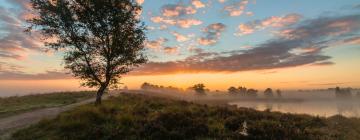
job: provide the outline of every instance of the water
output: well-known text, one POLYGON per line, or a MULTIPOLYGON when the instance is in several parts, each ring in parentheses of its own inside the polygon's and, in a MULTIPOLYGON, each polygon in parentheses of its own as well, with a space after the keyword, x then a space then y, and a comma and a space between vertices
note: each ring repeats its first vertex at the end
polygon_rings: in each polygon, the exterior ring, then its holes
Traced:
MULTIPOLYGON (((356 117, 360 118, 360 97, 353 96, 353 98, 343 99, 339 99, 335 98, 333 93, 328 91, 324 91, 320 92, 305 92, 307 93, 300 92, 296 92, 288 93, 287 96, 283 97, 284 99, 289 98, 296 99, 300 99, 303 101, 293 102, 288 102, 266 101, 240 101, 230 102, 229 104, 233 105, 237 105, 238 107, 242 107, 251 108, 262 111, 268 109, 272 111, 276 111, 286 113, 305 114, 309 114, 315 116, 321 116, 328 117, 339 114, 348 117, 356 117)), ((264 98, 263 96, 259 98, 264 98)), ((355 93, 357 92, 352 92, 355 93)))

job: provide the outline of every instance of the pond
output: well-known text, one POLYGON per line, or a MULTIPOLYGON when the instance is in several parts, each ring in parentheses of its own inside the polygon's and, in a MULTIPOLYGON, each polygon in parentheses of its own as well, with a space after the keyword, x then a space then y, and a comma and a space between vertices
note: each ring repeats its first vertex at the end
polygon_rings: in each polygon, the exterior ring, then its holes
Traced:
MULTIPOLYGON (((360 117, 360 97, 358 97, 354 94, 352 98, 342 99, 335 98, 331 92, 313 92, 305 93, 297 92, 293 92, 286 95, 283 99, 286 100, 285 98, 298 99, 302 101, 287 102, 277 101, 272 100, 250 101, 243 100, 239 101, 233 101, 228 103, 240 107, 252 108, 254 109, 263 111, 268 109, 272 111, 276 111, 286 113, 305 114, 309 114, 315 116, 323 116, 327 117, 339 114, 348 117, 360 117)), ((264 98, 263 96, 259 98, 264 98)))

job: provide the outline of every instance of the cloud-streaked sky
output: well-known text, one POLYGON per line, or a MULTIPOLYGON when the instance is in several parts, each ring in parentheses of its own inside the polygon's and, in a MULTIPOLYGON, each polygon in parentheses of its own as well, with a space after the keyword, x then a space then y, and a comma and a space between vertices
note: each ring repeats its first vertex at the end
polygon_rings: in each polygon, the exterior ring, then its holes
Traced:
MULTIPOLYGON (((276 0, 272 1, 266 0, 135 0, 143 6, 140 18, 147 26, 147 33, 148 39, 146 43, 148 57, 150 62, 136 69, 124 77, 123 82, 131 88, 136 88, 143 82, 147 81, 156 84, 186 87, 198 82, 203 82, 211 89, 225 89, 232 85, 243 85, 258 88, 272 87, 289 89, 310 88, 326 88, 330 86, 345 86, 360 87, 360 2, 356 0, 276 0)), ((43 46, 41 37, 38 33, 27 34, 23 32, 25 25, 25 19, 31 16, 31 10, 26 0, 0 0, 0 89, 6 87, 1 85, 10 81, 17 83, 30 80, 49 81, 72 79, 63 69, 61 52, 48 52, 43 46)), ((75 88, 78 83, 73 81, 75 88)))

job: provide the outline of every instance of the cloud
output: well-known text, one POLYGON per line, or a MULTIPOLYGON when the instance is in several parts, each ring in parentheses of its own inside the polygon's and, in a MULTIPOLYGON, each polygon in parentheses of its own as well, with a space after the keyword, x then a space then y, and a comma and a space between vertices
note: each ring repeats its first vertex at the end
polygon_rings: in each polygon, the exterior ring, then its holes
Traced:
POLYGON ((175 38, 177 42, 183 42, 187 41, 192 37, 195 35, 183 35, 179 33, 174 31, 175 32, 171 32, 171 33, 175 38))
POLYGON ((4 72, 15 71, 21 71, 19 70, 23 68, 23 67, 16 65, 4 62, 0 62, 0 73, 4 72))
POLYGON ((201 25, 203 22, 199 20, 195 19, 174 19, 166 18, 159 16, 155 16, 157 17, 151 17, 151 19, 150 20, 155 23, 160 23, 170 25, 175 25, 181 28, 190 28, 192 26, 201 25))
POLYGON ((179 52, 179 47, 175 46, 176 47, 164 47, 163 51, 167 54, 178 54, 179 52))
POLYGON ((163 6, 161 10, 162 15, 165 17, 179 17, 181 16, 194 14, 198 11, 196 9, 190 6, 185 6, 180 4, 182 3, 177 3, 179 4, 168 4, 163 6))
POLYGON ((48 80, 65 79, 69 79, 73 78, 72 76, 63 72, 53 71, 46 71, 45 73, 33 74, 29 74, 21 72, 12 72, 8 71, 6 72, 0 72, 0 79, 3 80, 48 80))
POLYGON ((150 20, 155 23, 162 23, 171 25, 175 25, 177 22, 173 19, 167 19, 160 16, 154 16, 156 17, 151 17, 151 19, 150 20))
MULTIPOLYGON (((161 11, 161 16, 155 16, 150 18, 151 21, 155 23, 166 25, 179 26, 177 27, 184 28, 189 28, 193 26, 200 25, 203 23, 201 20, 195 19, 185 15, 192 15, 197 13, 197 10, 192 6, 187 6, 183 5, 180 1, 180 3, 174 4, 169 4, 162 6, 161 11)), ((191 2, 193 2, 198 5, 195 6, 201 6, 199 2, 196 2, 197 0, 193 1, 191 2)), ((201 7, 196 7, 199 8, 201 7)))
MULTIPOLYGON (((245 10, 247 5, 250 2, 247 0, 243 0, 238 2, 237 2, 224 7, 224 11, 226 11, 227 12, 229 16, 239 16, 243 14, 245 10)), ((226 2, 224 1, 218 1, 221 2, 226 2)))
POLYGON ((205 37, 202 37, 197 40, 197 42, 201 45, 205 45, 205 46, 209 45, 213 45, 217 43, 220 38, 221 35, 224 30, 225 32, 226 27, 227 26, 221 23, 214 23, 209 25, 205 28, 203 30, 204 34, 205 32, 205 37))
POLYGON ((340 40, 348 41, 353 39, 357 36, 351 33, 356 33, 359 31, 360 27, 360 15, 347 15, 349 16, 333 17, 321 17, 317 19, 312 20, 308 20, 302 23, 303 25, 296 28, 288 28, 281 30, 279 36, 283 37, 284 38, 293 40, 297 40, 301 39, 314 42, 316 41, 321 43, 320 39, 321 40, 328 42, 332 42, 340 40), (325 38, 333 38, 333 40, 327 39, 325 38), (319 39, 320 40, 315 40, 315 39, 319 39))
POLYGON ((274 16, 261 20, 257 20, 238 25, 238 29, 237 33, 234 34, 238 36, 239 36, 251 34, 256 31, 258 30, 262 30, 268 28, 268 27, 281 28, 292 25, 296 23, 301 19, 301 15, 297 14, 288 14, 288 15, 277 17, 279 16, 274 16))
POLYGON ((226 2, 226 0, 218 0, 218 2, 222 3, 226 2))
POLYGON ((145 42, 145 46, 150 49, 156 50, 160 50, 163 46, 164 43, 168 41, 168 39, 164 38, 160 37, 162 38, 155 39, 157 40, 147 41, 145 42))
POLYGON ((314 63, 311 65, 318 66, 323 66, 334 65, 335 63, 334 62, 326 61, 324 62, 320 62, 314 63))
POLYGON ((177 25, 182 28, 190 28, 192 26, 201 25, 202 23, 202 21, 195 19, 180 19, 177 21, 177 25))
POLYGON ((199 0, 192 0, 191 2, 194 7, 195 5, 195 8, 204 8, 205 6, 205 4, 199 0))
POLYGON ((41 45, 42 46, 43 45, 40 34, 36 32, 32 33, 31 35, 24 33, 25 28, 24 25, 24 19, 22 19, 21 15, 15 14, 14 9, 6 9, 2 7, 0 7, 0 24, 1 22, 0 30, 2 33, 0 39, 0 58, 7 59, 15 59, 19 60, 23 59, 27 56, 27 52, 32 51, 42 51, 41 45))
POLYGON ((351 38, 346 39, 342 42, 346 44, 360 45, 360 37, 353 37, 351 38))
POLYGON ((174 47, 165 46, 165 43, 168 42, 168 39, 160 37, 161 38, 159 38, 155 40, 150 41, 146 41, 145 45, 146 47, 155 51, 162 52, 166 54, 178 54, 179 52, 179 47, 176 46, 174 47))
MULTIPOLYGON (((189 57, 183 60, 164 62, 151 62, 138 68, 130 74, 136 75, 159 74, 187 73, 208 72, 233 72, 253 70, 261 70, 281 68, 294 67, 306 65, 324 66, 335 64, 331 61, 331 57, 322 54, 322 49, 340 45, 339 43, 344 43, 351 42, 354 40, 358 40, 358 34, 360 31, 360 15, 342 15, 344 16, 324 17, 315 18, 303 21, 291 27, 285 27, 281 30, 291 30, 286 34, 292 38, 285 36, 277 36, 248 50, 235 51, 219 53, 207 53, 203 51, 199 51, 198 54, 189 57)), ((217 26, 213 29, 222 29, 217 26)))
POLYGON ((142 5, 144 2, 144 0, 136 0, 136 2, 140 5, 142 5))

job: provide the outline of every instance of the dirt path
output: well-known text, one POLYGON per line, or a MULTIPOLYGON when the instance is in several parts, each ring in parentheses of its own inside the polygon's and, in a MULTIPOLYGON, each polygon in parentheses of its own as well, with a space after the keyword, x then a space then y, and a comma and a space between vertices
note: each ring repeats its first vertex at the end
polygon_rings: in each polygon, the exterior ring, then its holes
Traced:
POLYGON ((11 133, 17 130, 28 126, 36 123, 43 119, 48 118, 52 118, 56 117, 59 113, 66 111, 74 107, 85 104, 89 103, 94 102, 95 99, 86 99, 88 100, 81 101, 77 103, 72 104, 60 107, 46 108, 33 111, 17 115, 4 118, 0 119, 0 139, 6 139, 10 138, 11 133))

